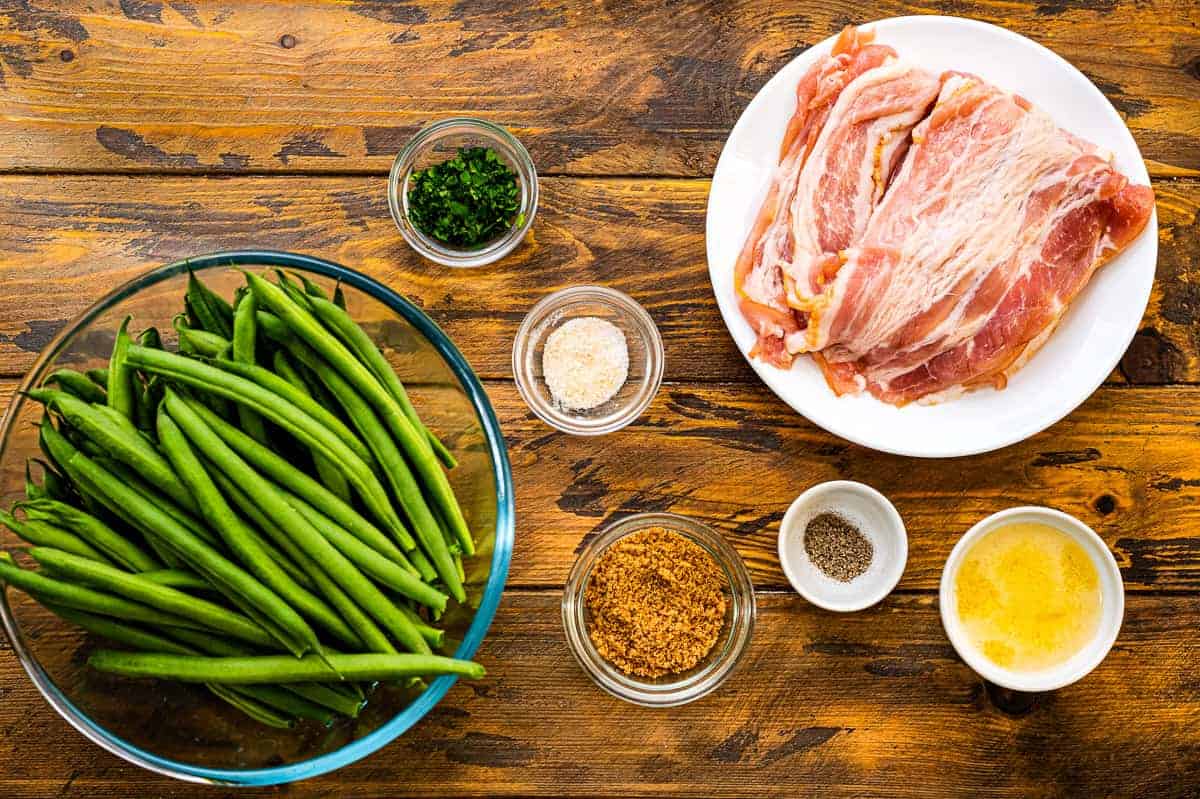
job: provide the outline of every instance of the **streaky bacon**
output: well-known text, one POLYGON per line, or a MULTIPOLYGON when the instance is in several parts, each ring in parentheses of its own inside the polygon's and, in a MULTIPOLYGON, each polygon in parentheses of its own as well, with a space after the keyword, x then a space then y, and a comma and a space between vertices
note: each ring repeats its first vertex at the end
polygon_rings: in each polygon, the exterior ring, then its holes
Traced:
MULTIPOLYGON (((786 342, 795 339, 804 328, 804 319, 789 306, 785 297, 782 271, 774 259, 764 259, 764 237, 776 224, 786 231, 790 223, 789 210, 799 174, 825 125, 825 121, 843 89, 858 76, 895 56, 891 48, 871 44, 874 34, 848 26, 839 36, 831 52, 808 70, 799 83, 796 92, 796 108, 784 136, 779 164, 766 197, 735 265, 735 286, 741 312, 756 332, 757 342, 749 354, 785 369, 793 360, 786 342)), ((789 238, 785 235, 777 241, 778 252, 786 256, 790 254, 789 238)))
POLYGON ((740 309, 757 334, 750 355, 782 368, 790 367, 796 354, 810 351, 836 394, 868 392, 889 404, 937 401, 984 385, 999 388, 1042 346, 1097 268, 1125 248, 1142 232, 1154 208, 1151 188, 1133 185, 1111 165, 1111 154, 1061 129, 1024 98, 1003 91, 968 73, 948 72, 938 78, 900 60, 891 48, 872 43, 872 33, 846 28, 829 55, 812 67, 797 85, 797 107, 784 136, 780 164, 734 269, 740 309))
POLYGON ((829 300, 824 288, 834 280, 841 265, 840 252, 860 240, 895 168, 906 151, 911 130, 923 118, 938 96, 941 81, 936 75, 898 59, 889 59, 885 64, 862 73, 844 89, 834 105, 799 177, 789 212, 790 224, 785 231, 776 226, 765 238, 764 257, 777 259, 782 271, 788 305, 805 313, 809 321, 804 340, 792 348, 793 352, 820 349, 812 339, 829 300), (787 254, 776 244, 784 236, 790 244, 787 254))
POLYGON ((1096 269, 1139 235, 1152 210, 1153 194, 1147 186, 1131 186, 1096 147, 1058 129, 1049 117, 1022 100, 969 75, 948 75, 934 111, 913 132, 914 142, 885 197, 828 289, 828 312, 812 319, 807 335, 823 349, 819 361, 831 386, 838 394, 866 390, 890 404, 945 398, 982 385, 1001 387, 1044 341, 1096 269))

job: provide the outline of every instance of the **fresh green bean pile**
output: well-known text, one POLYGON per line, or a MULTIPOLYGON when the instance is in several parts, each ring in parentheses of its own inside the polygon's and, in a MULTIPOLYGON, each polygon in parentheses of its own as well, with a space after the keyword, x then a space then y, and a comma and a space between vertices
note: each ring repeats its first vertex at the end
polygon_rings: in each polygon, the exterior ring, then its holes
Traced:
POLYGON ((477 663, 439 656, 445 633, 435 625, 451 601, 465 603, 463 558, 475 554, 474 542, 444 470, 456 466, 450 451, 421 421, 401 382, 373 342, 346 311, 339 290, 331 301, 318 285, 277 272, 275 283, 251 272, 231 303, 190 274, 183 312, 174 320, 179 352, 169 352, 154 327, 132 336, 128 317, 120 325, 108 366, 85 373, 60 368, 27 395, 46 407, 39 431, 41 484, 26 465, 26 499, 0 515, 0 522, 32 546, 26 552, 37 568, 21 568, 8 553, 0 552, 0 581, 26 592, 59 617, 134 651, 98 650, 88 660, 95 669, 119 675, 196 682, 257 722, 287 728, 304 718, 325 724, 360 712, 370 683, 399 680, 411 685, 433 675, 483 676, 477 663))

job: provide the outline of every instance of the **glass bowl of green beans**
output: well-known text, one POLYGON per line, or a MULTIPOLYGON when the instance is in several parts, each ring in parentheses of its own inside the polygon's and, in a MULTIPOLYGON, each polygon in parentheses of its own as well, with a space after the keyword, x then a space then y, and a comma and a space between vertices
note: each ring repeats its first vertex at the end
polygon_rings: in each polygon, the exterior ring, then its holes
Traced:
POLYGON ((536 168, 526 148, 507 129, 487 121, 468 117, 453 117, 433 123, 420 130, 396 157, 390 172, 388 186, 389 207, 396 225, 409 245, 423 257, 445 266, 464 268, 492 264, 515 250, 532 227, 538 204, 539 190, 536 168))
MULTIPOLYGON (((474 659, 495 613, 507 575, 514 534, 512 481, 504 440, 485 392, 462 355, 435 323, 403 296, 357 272, 321 259, 270 251, 238 251, 205 256, 157 268, 105 296, 57 335, 43 351, 0 421, 0 621, 18 660, 52 708, 92 742, 139 766, 186 781, 265 786, 316 776, 363 758, 405 733, 444 697, 458 677, 487 679, 474 659)), ((27 749, 54 743, 27 739, 27 749)))

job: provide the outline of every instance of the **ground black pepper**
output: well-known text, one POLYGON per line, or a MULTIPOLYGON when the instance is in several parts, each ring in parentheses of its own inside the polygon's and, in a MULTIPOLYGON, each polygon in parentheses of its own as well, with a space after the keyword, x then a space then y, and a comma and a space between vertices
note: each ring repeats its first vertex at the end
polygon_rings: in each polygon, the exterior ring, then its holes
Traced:
POLYGON ((842 582, 848 582, 864 573, 872 563, 874 551, 873 544, 855 525, 836 513, 824 512, 812 518, 806 526, 804 534, 804 546, 810 561, 826 576, 842 582))

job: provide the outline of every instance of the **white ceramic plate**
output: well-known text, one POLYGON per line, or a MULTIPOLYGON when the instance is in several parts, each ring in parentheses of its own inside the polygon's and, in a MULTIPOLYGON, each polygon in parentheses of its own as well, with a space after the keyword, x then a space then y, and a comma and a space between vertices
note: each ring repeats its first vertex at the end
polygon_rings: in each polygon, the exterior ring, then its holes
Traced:
MULTIPOLYGON (((811 359, 802 356, 788 372, 751 359, 751 366, 778 396, 810 420, 838 436, 877 450, 918 457, 951 457, 991 451, 1025 439, 1063 418, 1086 399, 1111 373, 1136 332, 1151 292, 1157 256, 1157 219, 1153 214, 1144 233, 1122 254, 1101 268, 1077 299, 1045 346, 1014 376, 1005 390, 982 389, 940 405, 893 407, 868 396, 836 397, 811 359)), ((1008 91, 1018 93, 1049 113, 1059 126, 1115 153, 1115 166, 1135 183, 1149 185, 1149 178, 1137 145, 1112 105, 1086 77, 1061 57, 1027 38, 990 24, 953 17, 911 16, 883 20, 864 26, 875 31, 877 42, 894 47, 900 55, 934 72, 952 69, 971 72, 1008 91)), ((711 282, 724 320, 742 353, 748 352, 756 338, 737 308, 733 283, 733 267, 768 187, 784 130, 794 108, 794 88, 811 63, 832 48, 832 37, 792 60, 761 89, 733 128, 714 173, 707 213, 706 242, 711 282)))

